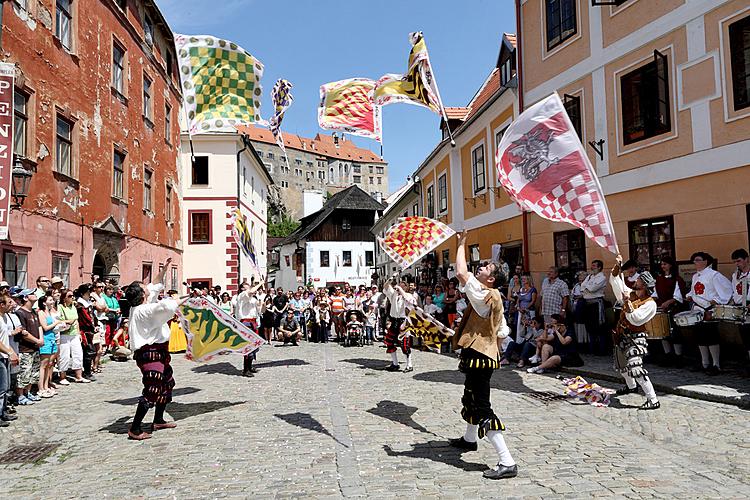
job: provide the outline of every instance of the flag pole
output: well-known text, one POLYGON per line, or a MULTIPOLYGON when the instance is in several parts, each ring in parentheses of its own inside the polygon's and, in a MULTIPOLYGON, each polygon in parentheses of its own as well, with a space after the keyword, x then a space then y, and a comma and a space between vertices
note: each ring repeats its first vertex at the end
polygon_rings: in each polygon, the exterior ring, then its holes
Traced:
POLYGON ((431 63, 428 50, 426 53, 426 60, 432 79, 437 97, 441 115, 444 120, 445 120, 446 126, 450 140, 451 146, 455 148, 456 143, 450 129, 447 116, 439 90, 436 77, 433 69, 431 63))

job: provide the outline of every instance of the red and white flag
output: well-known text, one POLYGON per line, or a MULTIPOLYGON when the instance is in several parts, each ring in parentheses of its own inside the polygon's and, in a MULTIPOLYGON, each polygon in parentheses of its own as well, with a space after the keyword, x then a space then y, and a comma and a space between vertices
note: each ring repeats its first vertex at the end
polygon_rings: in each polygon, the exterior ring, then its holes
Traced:
POLYGON ((557 222, 567 222, 584 230, 585 234, 598 245, 616 254, 619 252, 609 211, 598 179, 557 92, 524 111, 507 129, 497 149, 496 160, 499 181, 510 196, 523 210, 531 211, 546 219, 557 222))

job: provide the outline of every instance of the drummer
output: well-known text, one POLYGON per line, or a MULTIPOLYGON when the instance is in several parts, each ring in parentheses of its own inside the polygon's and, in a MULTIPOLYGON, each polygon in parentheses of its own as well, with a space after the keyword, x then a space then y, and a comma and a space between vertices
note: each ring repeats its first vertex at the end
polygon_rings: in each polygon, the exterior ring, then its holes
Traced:
POLYGON ((691 288, 686 297, 688 301, 692 303, 692 310, 704 310, 704 321, 694 328, 701 356, 701 365, 696 366, 693 371, 702 371, 709 375, 715 375, 720 373, 720 351, 718 323, 712 319, 711 308, 719 304, 727 304, 732 297, 732 284, 727 278, 711 267, 715 261, 712 256, 704 252, 696 252, 690 257, 696 268, 696 272, 692 278, 691 288))
POLYGON ((686 283, 677 273, 676 259, 668 255, 663 255, 660 262, 661 273, 656 278, 655 292, 653 297, 656 301, 659 313, 669 314, 670 318, 670 332, 669 337, 661 339, 665 357, 661 365, 668 366, 682 367, 684 363, 682 356, 683 348, 679 330, 674 327, 672 315, 681 309, 684 302, 684 296, 687 291, 686 283))
MULTIPOLYGON (((732 300, 735 305, 746 307, 750 304, 750 258, 747 250, 743 249, 737 249, 732 253, 731 258, 737 267, 737 271, 732 276, 732 283, 733 295, 732 300)), ((743 343, 750 357, 750 315, 745 317, 745 321, 739 325, 739 328, 743 343)), ((746 375, 750 376, 750 365, 746 365, 746 375)))

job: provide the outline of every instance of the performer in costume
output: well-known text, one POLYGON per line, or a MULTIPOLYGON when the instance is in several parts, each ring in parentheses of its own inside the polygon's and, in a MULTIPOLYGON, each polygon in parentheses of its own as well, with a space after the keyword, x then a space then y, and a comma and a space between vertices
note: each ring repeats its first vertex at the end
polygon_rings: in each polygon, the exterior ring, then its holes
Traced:
MULTIPOLYGON (((236 297, 236 316, 244 325, 249 327, 254 333, 259 333, 259 328, 262 302, 256 295, 259 289, 265 284, 264 280, 261 280, 252 287, 246 282, 241 285, 242 290, 236 297)), ((243 370, 242 375, 246 377, 252 377, 257 372, 257 368, 252 366, 256 358, 257 350, 249 354, 243 356, 243 370)))
POLYGON ((458 245, 456 257, 456 275, 460 285, 459 290, 467 296, 470 304, 465 311, 461 323, 452 339, 454 349, 461 349, 459 368, 465 375, 462 417, 468 423, 463 437, 451 441, 451 445, 460 449, 477 451, 477 440, 486 436, 498 454, 498 465, 484 472, 484 477, 491 479, 511 478, 517 476, 517 465, 512 457, 502 434, 505 427, 493 411, 490 400, 490 383, 493 371, 499 367, 499 343, 511 333, 505 321, 502 296, 496 288, 501 285, 500 272, 496 264, 490 263, 478 268, 476 276, 469 272, 466 261, 466 231, 458 235, 458 245))
POLYGON ((670 333, 668 337, 661 340, 665 356, 661 366, 674 366, 678 368, 682 367, 684 363, 682 358, 683 348, 679 329, 674 326, 674 313, 679 312, 684 301, 684 295, 687 291, 687 287, 684 281, 677 273, 676 261, 670 256, 666 255, 661 258, 660 266, 662 273, 656 277, 655 293, 653 297, 657 303, 658 311, 669 315, 670 325, 670 333))
POLYGON ((145 286, 137 280, 125 288, 125 297, 130 305, 129 322, 129 332, 131 348, 134 352, 134 358, 142 374, 143 389, 134 418, 128 433, 129 439, 142 440, 150 438, 151 434, 142 430, 141 425, 144 417, 152 406, 156 407, 153 423, 153 431, 177 427, 175 423, 164 421, 164 412, 167 404, 171 401, 173 388, 175 384, 170 364, 171 358, 168 348, 170 333, 167 323, 174 315, 181 302, 169 297, 159 301, 159 295, 164 289, 163 280, 171 261, 169 257, 154 282, 145 286))
MULTIPOLYGON (((737 271, 732 275, 733 301, 734 304, 747 308, 750 303, 750 257, 747 250, 743 249, 738 249, 732 253, 731 258, 737 267, 737 271)), ((739 329, 744 346, 750 357, 750 315, 746 315, 743 323, 739 324, 739 329)), ((746 365, 746 374, 750 376, 750 365, 746 365)))
POLYGON ((637 392, 636 383, 642 387, 647 399, 640 409, 647 410, 657 409, 661 406, 647 372, 643 364, 643 358, 648 352, 647 336, 645 325, 656 315, 657 309, 656 301, 652 297, 656 281, 648 271, 643 271, 635 281, 635 290, 625 285, 625 278, 621 271, 622 257, 618 255, 616 264, 612 270, 609 280, 615 296, 622 301, 622 309, 615 329, 614 348, 615 365, 625 379, 626 387, 616 391, 617 396, 637 392))
POLYGON ((394 274, 393 279, 385 283, 383 291, 390 303, 389 317, 390 325, 386 332, 384 342, 387 348, 386 352, 391 354, 391 364, 385 369, 389 371, 399 371, 400 367, 397 354, 397 346, 400 344, 402 351, 406 357, 406 367, 403 372, 407 373, 413 371, 412 358, 412 354, 413 336, 402 334, 401 328, 406 319, 406 305, 407 301, 415 303, 414 295, 406 291, 409 285, 402 279, 399 285, 395 285, 396 275, 394 274))

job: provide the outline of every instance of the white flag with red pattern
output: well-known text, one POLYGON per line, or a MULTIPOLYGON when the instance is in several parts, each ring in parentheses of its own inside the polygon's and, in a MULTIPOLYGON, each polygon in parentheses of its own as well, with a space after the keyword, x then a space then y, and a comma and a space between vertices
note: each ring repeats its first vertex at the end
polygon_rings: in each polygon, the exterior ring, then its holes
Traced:
POLYGON ((598 245, 616 254, 619 252, 611 219, 599 181, 574 128, 557 93, 556 93, 525 110, 506 130, 497 149, 496 166, 500 183, 514 201, 524 210, 531 211, 546 219, 557 222, 567 222, 584 230, 585 234, 598 245))

